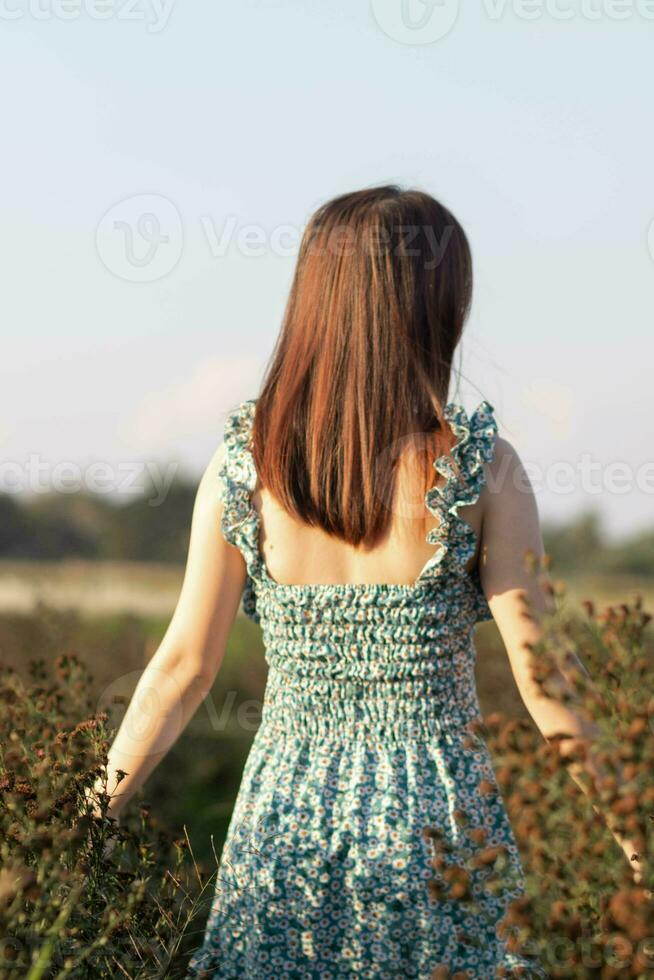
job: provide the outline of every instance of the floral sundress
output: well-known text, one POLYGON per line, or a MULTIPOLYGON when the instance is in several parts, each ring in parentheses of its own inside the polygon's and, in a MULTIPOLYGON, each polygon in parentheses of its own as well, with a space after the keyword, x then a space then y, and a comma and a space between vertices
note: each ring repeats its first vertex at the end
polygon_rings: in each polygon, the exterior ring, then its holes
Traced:
POLYGON ((224 432, 226 451, 221 471, 222 533, 244 556, 247 572, 242 604, 244 613, 261 626, 269 671, 260 724, 247 760, 222 855, 203 941, 189 963, 187 977, 262 980, 429 977, 440 966, 439 975, 480 980, 502 976, 545 977, 541 964, 511 950, 496 928, 511 899, 524 893, 524 878, 517 845, 498 787, 488 747, 479 733, 470 738, 468 724, 482 719, 475 682, 473 627, 491 614, 478 577, 464 568, 477 549, 475 531, 457 514, 460 507, 475 503, 485 482, 485 465, 492 459, 497 429, 493 407, 484 400, 469 418, 462 406, 450 402, 445 411, 456 438, 451 460, 441 455, 433 464, 445 483, 426 490, 425 505, 440 522, 426 537, 437 548, 413 584, 278 584, 270 577, 259 548, 259 517, 250 500, 257 482, 250 439, 257 399, 248 399, 228 415, 224 432), (485 828, 485 845, 504 845, 512 877, 498 895, 485 889, 483 867, 471 885, 476 904, 430 895, 432 846, 422 831, 436 827, 459 863, 470 857, 470 831, 485 828))

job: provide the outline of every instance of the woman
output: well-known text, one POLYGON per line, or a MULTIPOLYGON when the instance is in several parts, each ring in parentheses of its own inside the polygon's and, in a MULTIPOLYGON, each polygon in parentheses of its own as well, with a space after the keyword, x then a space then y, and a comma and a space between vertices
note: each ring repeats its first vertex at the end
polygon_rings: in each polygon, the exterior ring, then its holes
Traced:
POLYGON ((279 340, 259 394, 229 412, 223 443, 201 479, 193 516, 188 562, 180 599, 166 636, 144 674, 109 756, 110 773, 127 771, 110 809, 116 815, 177 737, 215 680, 241 597, 245 613, 262 626, 269 671, 262 720, 247 762, 222 858, 204 941, 189 965, 189 977, 428 977, 439 964, 468 977, 545 974, 540 966, 510 951, 496 928, 510 900, 525 888, 518 851, 484 742, 469 726, 481 717, 475 686, 473 627, 492 615, 502 635, 520 694, 544 737, 565 729, 574 738, 590 734, 578 715, 561 700, 544 699, 531 678, 528 643, 538 638, 537 613, 547 607, 535 573, 527 569, 525 554, 543 554, 534 496, 516 452, 498 433, 492 406, 483 401, 471 415, 447 400, 453 359, 471 302, 471 257, 465 233, 449 211, 427 194, 389 186, 343 195, 320 208, 306 228, 279 340), (453 864, 468 846, 455 811, 464 811, 477 840, 505 847, 512 874, 501 896, 483 891, 483 874, 473 886, 478 906, 429 896, 431 847, 422 830, 431 825, 451 847, 453 864), (147 733, 139 722, 140 694, 155 688, 158 702, 147 733), (535 615, 524 616, 523 598, 530 600, 535 615), (483 780, 495 790, 489 795, 479 790, 483 780))

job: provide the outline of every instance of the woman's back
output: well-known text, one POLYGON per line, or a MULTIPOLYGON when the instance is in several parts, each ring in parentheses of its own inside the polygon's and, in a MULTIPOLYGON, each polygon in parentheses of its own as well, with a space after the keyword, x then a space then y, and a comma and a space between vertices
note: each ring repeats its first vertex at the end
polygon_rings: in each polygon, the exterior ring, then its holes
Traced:
MULTIPOLYGON (((445 412, 458 436, 450 457, 433 460, 440 476, 423 500, 434 520, 428 532, 428 550, 407 566, 406 581, 394 581, 390 562, 377 577, 370 557, 359 582, 344 576, 343 550, 333 549, 333 564, 321 571, 316 538, 312 556, 301 564, 312 581, 276 581, 260 550, 262 518, 271 513, 264 494, 261 512, 253 504, 258 482, 251 439, 257 400, 244 401, 227 419, 221 481, 223 534, 243 555, 247 572, 243 610, 262 627, 269 672, 260 726, 247 762, 223 853, 221 876, 201 949, 192 959, 190 975, 267 977, 427 977, 439 963, 476 977, 494 977, 496 968, 525 965, 497 936, 496 927, 510 899, 522 893, 523 881, 517 847, 496 783, 488 750, 470 726, 481 719, 474 678, 473 625, 490 614, 473 561, 478 546, 477 532, 459 513, 477 507, 495 445, 496 426, 491 406, 484 402, 470 417, 457 405, 445 412), (500 847, 506 853, 511 874, 508 889, 499 895, 484 891, 489 869, 480 866, 470 887, 476 908, 445 900, 434 907, 429 902, 430 848, 422 833, 426 825, 436 826, 453 854, 453 866, 483 847, 500 847)), ((281 556, 298 561, 302 531, 291 525, 294 542, 281 556)), ((283 518, 279 514, 270 520, 277 541, 284 534, 283 518)))
MULTIPOLYGON (((429 513, 425 524, 424 491, 420 471, 410 466, 414 455, 410 453, 406 464, 399 473, 392 523, 384 537, 375 547, 368 550, 357 548, 333 537, 320 528, 310 526, 288 513, 267 489, 258 484, 252 496, 252 502, 259 515, 261 552, 271 578, 282 584, 385 583, 410 584, 417 579, 421 570, 433 554, 434 548, 426 539, 425 532, 437 527, 440 520, 429 513)), ((476 541, 480 540, 484 500, 480 499, 471 505, 461 508, 460 515, 474 529, 476 541)), ((469 571, 476 565, 479 548, 468 564, 469 571)), ((434 485, 444 482, 434 472, 434 485)))

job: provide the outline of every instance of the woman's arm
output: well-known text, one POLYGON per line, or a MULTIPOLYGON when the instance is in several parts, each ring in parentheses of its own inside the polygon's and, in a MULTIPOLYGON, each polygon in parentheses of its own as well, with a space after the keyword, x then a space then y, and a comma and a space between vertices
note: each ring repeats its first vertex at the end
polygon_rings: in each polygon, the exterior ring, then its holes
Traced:
POLYGON ((108 793, 112 796, 108 812, 116 817, 172 746, 210 690, 223 658, 228 636, 237 613, 246 577, 245 562, 239 550, 226 541, 219 530, 223 507, 219 469, 225 449, 223 442, 210 462, 200 482, 194 505, 186 569, 178 602, 164 638, 142 674, 108 755, 108 793), (118 770, 128 774, 120 780, 116 777, 118 770))
MULTIPOLYGON (((598 726, 575 708, 574 704, 543 694, 532 675, 534 657, 530 648, 542 635, 540 614, 553 611, 552 601, 539 582, 539 560, 544 552, 535 497, 526 472, 517 453, 506 440, 497 439, 495 457, 489 467, 487 484, 485 488, 479 561, 482 585, 495 621, 505 646, 518 690, 526 707, 542 735, 547 739, 558 733, 569 735, 560 744, 561 755, 569 756, 581 742, 587 742, 588 751, 583 763, 570 762, 567 770, 584 791, 583 770, 594 780, 605 775, 596 759, 595 741, 599 733, 598 726), (526 562, 528 552, 534 556, 535 562, 526 562)), ((548 689, 574 696, 574 689, 563 671, 559 669, 548 680, 548 689)), ((632 842, 622 838, 611 828, 629 859, 634 851, 632 842)), ((585 666, 575 657, 579 669, 588 676, 585 666)), ((603 814, 610 827, 610 814, 603 814)), ((639 863, 632 862, 638 873, 639 863)))

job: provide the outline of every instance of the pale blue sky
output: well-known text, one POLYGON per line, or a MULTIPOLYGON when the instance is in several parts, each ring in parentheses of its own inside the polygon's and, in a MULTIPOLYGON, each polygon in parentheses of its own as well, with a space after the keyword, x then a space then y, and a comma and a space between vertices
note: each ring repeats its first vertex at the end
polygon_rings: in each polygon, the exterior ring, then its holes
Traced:
MULTIPOLYGON (((76 17, 62 20, 55 0, 40 0, 41 20, 28 0, 5 0, 0 17, 0 76, 3 82, 0 253, 3 269, 0 458, 20 468, 30 458, 75 464, 169 461, 198 474, 220 441, 225 410, 254 392, 276 336, 295 259, 294 248, 275 244, 282 225, 301 230, 312 209, 335 193, 386 181, 422 187, 453 209, 469 233, 475 261, 476 293, 462 358, 466 385, 452 395, 471 409, 484 397, 495 405, 502 431, 534 470, 542 516, 563 520, 589 505, 601 509, 610 532, 625 533, 651 523, 654 498, 652 395, 654 262, 647 243, 654 212, 652 112, 654 21, 634 1, 617 20, 608 0, 595 0, 596 20, 587 15, 590 0, 543 4, 540 17, 529 21, 517 1, 463 3, 449 32, 431 43, 402 43, 382 30, 402 0, 343 0, 218 3, 178 0, 161 15, 144 3, 129 20, 123 0, 107 6, 108 19, 98 20, 91 0, 66 0, 76 17), (142 212, 155 212, 167 241, 158 245, 157 266, 125 260, 126 225, 142 212), (248 248, 238 242, 245 226, 256 226, 262 245, 248 248), (583 459, 601 465, 591 484, 579 474, 583 459), (618 493, 613 464, 626 464, 625 493, 618 493), (569 466, 560 480, 571 492, 555 492, 555 462, 569 466)), ((137 234, 133 246, 137 259, 147 254, 148 242, 137 234)), ((453 0, 444 0, 433 16, 457 13, 453 0)), ((412 0, 411 16, 426 12, 420 0, 412 0)))

